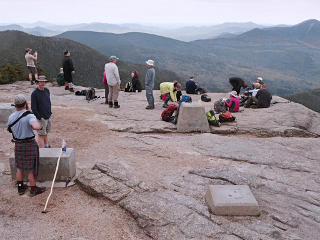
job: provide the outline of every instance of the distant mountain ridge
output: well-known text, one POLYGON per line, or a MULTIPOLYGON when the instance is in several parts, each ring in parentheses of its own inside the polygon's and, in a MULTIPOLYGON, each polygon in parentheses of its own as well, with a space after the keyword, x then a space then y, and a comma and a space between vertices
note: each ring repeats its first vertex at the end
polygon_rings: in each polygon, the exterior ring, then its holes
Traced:
MULTIPOLYGON (((108 57, 82 44, 66 39, 47 37, 40 37, 31 35, 17 31, 5 31, 0 33, 0 48, 1 54, 0 63, 0 67, 4 66, 9 63, 13 65, 19 64, 25 66, 25 50, 28 46, 39 53, 37 64, 45 73, 49 78, 55 78, 62 64, 63 54, 64 50, 66 49, 70 50, 76 71, 74 78, 74 83, 78 85, 102 88, 102 76, 105 63, 108 62, 108 57)), ((144 77, 147 70, 145 64, 136 64, 122 60, 120 60, 118 64, 120 74, 123 84, 130 78, 130 72, 135 70, 139 72, 142 85, 144 86, 144 77)), ((156 81, 155 87, 158 88, 160 82, 177 80, 183 82, 182 78, 176 74, 170 71, 157 68, 156 81)))
POLYGON ((319 29, 319 20, 309 20, 290 27, 273 27, 262 29, 255 29, 237 36, 213 39, 199 40, 188 43, 151 34, 137 33, 116 34, 89 32, 66 32, 57 36, 80 42, 89 46, 104 54, 112 53, 118 55, 123 59, 133 62, 139 62, 143 59, 151 57, 156 60, 158 66, 176 72, 186 78, 191 75, 195 75, 200 84, 212 91, 225 91, 231 88, 226 78, 233 76, 238 76, 253 82, 257 76, 263 76, 273 94, 287 95, 320 87, 318 76, 320 75, 320 49, 317 45, 320 40, 319 29))
POLYGON ((263 28, 267 26, 255 24, 251 22, 245 23, 226 23, 208 26, 194 26, 178 27, 168 28, 135 24, 114 24, 94 22, 95 23, 85 23, 70 25, 57 25, 41 22, 37 22, 33 24, 12 24, 0 26, 0 29, 5 30, 17 30, 40 36, 51 36, 60 34, 67 31, 87 31, 104 32, 121 34, 119 33, 137 32, 148 33, 171 38, 183 41, 191 41, 200 39, 215 38, 225 33, 234 34, 240 34, 255 28, 263 28))

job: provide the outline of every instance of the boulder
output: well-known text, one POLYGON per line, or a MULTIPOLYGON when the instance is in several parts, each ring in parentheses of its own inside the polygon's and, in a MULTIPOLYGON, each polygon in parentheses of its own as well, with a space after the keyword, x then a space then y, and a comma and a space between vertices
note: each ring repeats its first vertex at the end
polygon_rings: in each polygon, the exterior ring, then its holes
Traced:
POLYGON ((0 127, 5 127, 7 126, 8 118, 12 112, 13 113, 15 111, 15 107, 11 106, 11 103, 0 103, 0 127))
POLYGON ((188 103, 183 102, 180 106, 179 111, 179 115, 177 123, 177 128, 178 132, 210 132, 208 121, 205 114, 205 109, 203 105, 199 103, 196 102, 188 103))
MULTIPOLYGON (((36 181, 44 182, 45 181, 52 181, 55 171, 58 158, 61 152, 61 148, 40 148, 39 151, 40 156, 39 163, 39 173, 36 181)), ((75 154, 73 148, 67 148, 67 151, 61 155, 59 167, 56 178, 56 182, 69 182, 76 174, 76 167, 75 154)), ((10 160, 10 166, 12 179, 16 179, 16 172, 14 152, 10 157, 9 162, 10 160)), ((25 180, 27 180, 27 177, 25 173, 25 180)))

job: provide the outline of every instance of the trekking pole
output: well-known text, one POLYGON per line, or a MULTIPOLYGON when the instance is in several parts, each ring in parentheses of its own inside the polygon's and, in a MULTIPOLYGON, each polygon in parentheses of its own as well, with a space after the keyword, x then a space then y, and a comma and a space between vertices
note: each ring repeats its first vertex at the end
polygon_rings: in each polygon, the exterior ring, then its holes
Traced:
POLYGON ((43 211, 41 212, 43 213, 47 213, 46 209, 50 198, 53 191, 53 188, 56 177, 58 171, 60 160, 61 157, 63 152, 64 152, 63 149, 63 147, 61 150, 58 158, 56 167, 53 180, 51 186, 50 192, 46 201, 46 203, 43 211))

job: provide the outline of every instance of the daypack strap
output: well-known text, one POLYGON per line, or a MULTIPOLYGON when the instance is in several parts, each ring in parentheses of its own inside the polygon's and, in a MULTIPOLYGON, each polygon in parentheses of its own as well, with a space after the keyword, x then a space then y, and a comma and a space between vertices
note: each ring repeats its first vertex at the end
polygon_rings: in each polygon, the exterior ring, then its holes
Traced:
MULTIPOLYGON (((11 128, 13 126, 20 120, 24 117, 30 114, 33 114, 29 111, 24 112, 18 119, 17 119, 11 124, 8 126, 7 130, 11 133, 12 133, 13 141, 19 140, 23 140, 24 139, 19 139, 15 138, 15 137, 12 132, 11 128)), ((29 138, 25 138, 28 139, 32 139, 36 136, 33 136, 29 138)))
POLYGON ((11 133, 12 133, 11 127, 12 127, 19 121, 24 117, 32 113, 29 111, 24 112, 19 118, 18 118, 12 123, 9 125, 7 130, 11 133))

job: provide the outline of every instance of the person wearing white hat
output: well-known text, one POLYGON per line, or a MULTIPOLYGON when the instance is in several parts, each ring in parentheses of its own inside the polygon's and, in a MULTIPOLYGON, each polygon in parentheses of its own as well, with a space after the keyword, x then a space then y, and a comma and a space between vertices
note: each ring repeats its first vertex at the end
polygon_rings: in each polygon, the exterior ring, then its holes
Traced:
POLYGON ((120 59, 115 56, 110 56, 110 62, 106 64, 105 65, 105 71, 107 82, 109 88, 108 99, 109 107, 119 108, 120 106, 118 103, 118 99, 120 87, 121 82, 118 68, 116 64, 118 59, 120 59))
POLYGON ((148 106, 145 108, 149 110, 154 109, 154 101, 153 92, 155 77, 154 61, 152 60, 147 60, 146 63, 146 65, 148 69, 146 74, 145 81, 146 97, 148 102, 148 106))
POLYGON ((226 100, 225 101, 226 106, 228 107, 230 112, 237 112, 239 111, 240 101, 239 99, 236 91, 232 91, 231 93, 230 91, 230 98, 226 100))
POLYGON ((50 148, 50 146, 48 142, 48 133, 50 132, 51 128, 51 114, 52 116, 51 107, 50 92, 48 88, 44 87, 47 81, 46 76, 42 75, 40 75, 37 81, 38 87, 32 92, 31 97, 31 107, 32 111, 36 117, 41 123, 43 127, 42 129, 38 131, 38 143, 40 148, 50 148))
POLYGON ((23 177, 24 173, 27 173, 28 178, 30 186, 30 196, 34 196, 40 194, 46 190, 43 188, 36 187, 36 182, 35 178, 38 174, 39 162, 39 148, 34 136, 33 130, 40 130, 42 126, 36 118, 34 114, 29 111, 28 104, 26 98, 23 94, 19 94, 14 97, 14 104, 16 111, 11 114, 8 119, 8 129, 12 134, 15 145, 15 155, 16 177, 18 192, 19 195, 23 195, 29 187, 23 183, 23 177))
POLYGON ((267 88, 265 83, 264 82, 262 77, 257 77, 256 82, 257 83, 258 83, 262 86, 259 88, 263 89, 266 89, 267 88))

